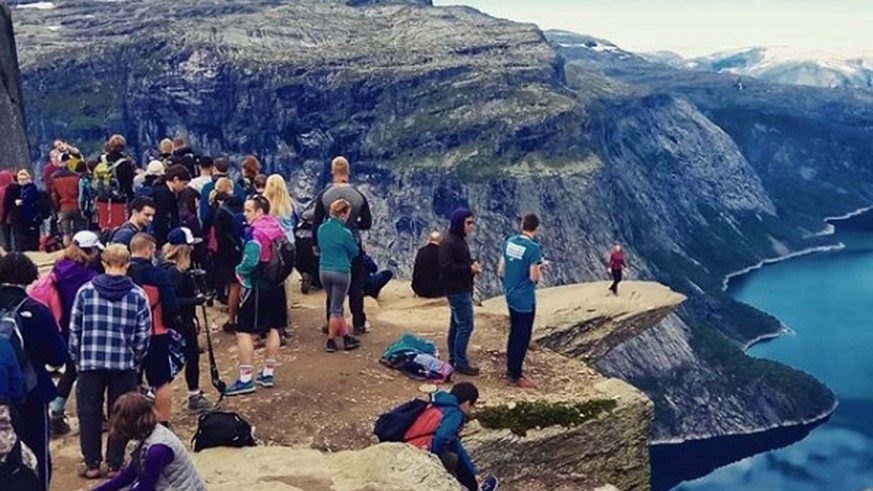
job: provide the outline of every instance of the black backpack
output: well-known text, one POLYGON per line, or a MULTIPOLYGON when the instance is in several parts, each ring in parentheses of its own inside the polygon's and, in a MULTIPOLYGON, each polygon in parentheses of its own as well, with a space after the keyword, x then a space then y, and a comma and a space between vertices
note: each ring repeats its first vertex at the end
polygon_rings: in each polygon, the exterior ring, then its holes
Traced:
POLYGON ((373 432, 380 442, 402 442, 406 441, 405 435, 423 412, 429 407, 430 403, 424 400, 415 398, 379 416, 375 424, 373 432))
POLYGON ((128 228, 132 227, 131 222, 125 222, 124 224, 111 228, 109 228, 101 232, 99 236, 100 242, 106 246, 110 245, 114 239, 120 229, 127 227, 128 228))
POLYGON ((294 268, 296 255, 294 245, 290 242, 286 236, 279 236, 270 243, 271 253, 270 259, 262 267, 261 274, 261 278, 265 281, 273 285, 281 284, 290 275, 294 268))
POLYGON ((36 388, 38 384, 38 379, 34 368, 26 356, 24 341, 21 331, 22 321, 19 311, 29 297, 26 297, 13 307, 0 306, 0 342, 8 342, 11 346, 19 364, 22 380, 25 390, 25 394, 28 394, 36 388))
POLYGON ((237 413, 214 411, 199 416, 198 427, 192 440, 193 450, 197 452, 203 449, 222 446, 239 448, 256 445, 253 433, 253 427, 237 413))

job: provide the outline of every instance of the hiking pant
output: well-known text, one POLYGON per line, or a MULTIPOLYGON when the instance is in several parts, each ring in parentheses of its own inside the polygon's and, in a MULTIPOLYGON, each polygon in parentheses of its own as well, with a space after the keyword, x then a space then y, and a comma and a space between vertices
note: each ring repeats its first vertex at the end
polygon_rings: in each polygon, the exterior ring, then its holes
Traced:
POLYGON ((48 490, 51 477, 52 465, 49 450, 50 433, 47 403, 41 402, 32 396, 28 396, 25 402, 17 406, 21 425, 21 439, 32 451, 36 457, 39 477, 44 489, 48 490))
POLYGON ((609 288, 613 293, 617 294, 618 290, 618 286, 622 279, 622 269, 612 269, 611 271, 613 279, 613 283, 609 288))
POLYGON ((381 290, 393 277, 393 272, 386 270, 384 270, 368 276, 365 281, 363 290, 365 296, 369 296, 373 298, 377 298, 381 290))
POLYGON ((439 457, 447 471, 453 475, 464 487, 470 491, 477 491, 479 487, 474 473, 462 462, 457 454, 446 449, 439 457))
MULTIPOLYGON (((77 409, 80 425, 80 446, 86 464, 92 465, 102 463, 102 432, 104 396, 108 390, 108 402, 111 409, 120 396, 128 392, 136 390, 137 384, 137 372, 133 370, 90 370, 79 373, 77 388, 77 409)), ((111 469, 121 468, 124 460, 126 441, 113 438, 109 438, 107 444, 106 461, 111 469)))
POLYGON ((200 367, 199 369, 200 352, 196 325, 192 319, 185 319, 180 325, 179 334, 183 337, 185 344, 184 352, 185 358, 185 379, 189 391, 195 391, 199 389, 200 367))
POLYGON ((57 385, 57 396, 67 400, 72 392, 72 388, 77 378, 77 372, 75 362, 71 361, 68 361, 65 366, 65 370, 57 385))
POLYGON ((351 274, 348 292, 349 304, 350 310, 352 314, 352 324, 354 329, 364 329, 366 322, 366 315, 364 311, 364 294, 363 290, 366 273, 363 257, 363 251, 351 262, 351 274))
POLYGON ((449 362, 454 368, 471 366, 467 357, 467 350, 474 326, 472 298, 472 292, 465 292, 463 293, 455 293, 447 295, 451 311, 450 325, 448 335, 448 340, 449 362))
POLYGON ((509 307, 510 319, 510 329, 507 347, 507 376, 513 380, 517 380, 521 378, 523 374, 522 370, 524 361, 532 335, 532 331, 535 314, 535 310, 525 313, 519 312, 509 307))

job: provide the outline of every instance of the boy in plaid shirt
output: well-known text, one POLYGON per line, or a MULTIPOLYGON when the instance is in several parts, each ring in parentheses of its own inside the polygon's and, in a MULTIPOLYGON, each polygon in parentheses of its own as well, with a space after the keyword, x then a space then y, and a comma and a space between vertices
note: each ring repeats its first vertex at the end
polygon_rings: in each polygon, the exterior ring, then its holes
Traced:
MULTIPOLYGON (((131 260, 126 246, 114 244, 106 247, 101 256, 106 273, 85 284, 77 293, 71 314, 69 348, 71 357, 79 373, 77 388, 77 410, 80 421, 80 444, 84 459, 79 475, 91 479, 102 477, 102 419, 105 393, 108 389, 109 407, 114 406, 116 400, 123 394, 136 389, 139 369, 148 347, 152 324, 151 310, 145 292, 125 275, 131 260)), ((122 467, 126 442, 110 438, 107 445, 106 459, 110 475, 117 474, 122 467)))

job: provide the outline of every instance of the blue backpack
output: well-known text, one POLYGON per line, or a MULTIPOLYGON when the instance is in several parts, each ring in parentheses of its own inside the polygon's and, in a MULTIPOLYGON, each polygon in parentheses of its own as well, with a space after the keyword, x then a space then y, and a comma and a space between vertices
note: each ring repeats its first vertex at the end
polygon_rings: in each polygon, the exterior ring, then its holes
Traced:
POLYGON ((406 433, 415 422, 420 415, 425 411, 430 404, 428 401, 415 398, 379 416, 375 424, 373 432, 380 442, 404 442, 406 433))

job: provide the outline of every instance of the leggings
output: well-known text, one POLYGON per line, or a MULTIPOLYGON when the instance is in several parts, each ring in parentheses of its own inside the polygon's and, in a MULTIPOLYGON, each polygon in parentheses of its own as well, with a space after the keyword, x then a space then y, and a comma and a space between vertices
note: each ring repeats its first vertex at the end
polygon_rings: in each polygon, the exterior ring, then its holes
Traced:
POLYGON ((350 274, 323 270, 320 273, 320 279, 327 296, 326 303, 327 317, 344 317, 344 304, 345 298, 349 290, 350 278, 350 274))

